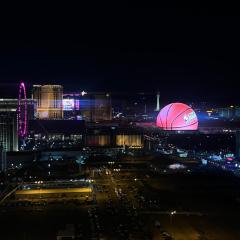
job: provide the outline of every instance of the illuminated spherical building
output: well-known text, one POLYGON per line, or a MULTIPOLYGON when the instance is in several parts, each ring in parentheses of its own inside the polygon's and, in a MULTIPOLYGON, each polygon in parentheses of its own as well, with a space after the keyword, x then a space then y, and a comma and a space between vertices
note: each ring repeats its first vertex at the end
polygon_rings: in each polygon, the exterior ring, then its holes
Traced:
POLYGON ((196 114, 193 110, 192 108, 185 104, 181 103, 171 103, 166 106, 162 109, 161 110, 158 115, 156 125, 164 130, 197 130, 198 128, 198 120, 196 114))

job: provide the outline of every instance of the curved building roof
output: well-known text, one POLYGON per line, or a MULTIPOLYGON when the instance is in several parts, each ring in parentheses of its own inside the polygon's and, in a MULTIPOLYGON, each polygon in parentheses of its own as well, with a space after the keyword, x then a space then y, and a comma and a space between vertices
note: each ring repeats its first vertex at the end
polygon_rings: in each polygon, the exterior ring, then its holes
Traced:
POLYGON ((165 130, 197 130, 198 128, 198 119, 196 114, 192 108, 185 104, 181 103, 171 103, 164 107, 159 113, 157 117, 157 120, 156 125, 161 128, 165 130))

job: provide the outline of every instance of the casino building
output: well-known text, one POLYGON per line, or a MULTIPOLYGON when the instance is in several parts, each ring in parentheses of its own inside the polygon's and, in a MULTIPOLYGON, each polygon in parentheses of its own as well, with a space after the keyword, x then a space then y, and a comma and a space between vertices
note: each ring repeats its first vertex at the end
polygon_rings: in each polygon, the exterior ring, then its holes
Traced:
POLYGON ((78 142, 79 146, 91 147, 95 147, 128 148, 135 148, 140 149, 144 147, 144 143, 143 132, 142 128, 134 127, 124 127, 117 124, 115 125, 88 123, 82 120, 57 120, 59 121, 51 120, 33 120, 29 122, 29 133, 32 139, 35 139, 35 141, 55 141, 56 145, 60 140, 64 145, 64 142, 69 141, 78 142))
POLYGON ((84 91, 83 91, 79 93, 67 93, 63 95, 63 107, 64 119, 79 120, 85 120, 86 122, 90 122, 107 121, 112 120, 112 105, 111 98, 110 94, 102 92, 92 92, 88 93, 84 91))
MULTIPOLYGON (((1 145, 3 151, 18 151, 18 147, 17 120, 17 115, 18 99, 0 99, 0 147, 1 145)), ((29 99, 27 99, 27 119, 32 120, 34 117, 34 110, 35 104, 33 100, 29 99)))
POLYGON ((63 109, 62 105, 63 93, 63 87, 60 85, 35 85, 33 86, 32 95, 32 99, 36 101, 37 106, 36 111, 36 118, 41 119, 63 119, 63 109))

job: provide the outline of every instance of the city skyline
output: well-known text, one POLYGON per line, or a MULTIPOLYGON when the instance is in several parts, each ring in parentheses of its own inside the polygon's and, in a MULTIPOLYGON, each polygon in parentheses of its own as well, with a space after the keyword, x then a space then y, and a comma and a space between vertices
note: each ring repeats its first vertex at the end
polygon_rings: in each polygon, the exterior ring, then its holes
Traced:
POLYGON ((239 8, 232 6, 228 11, 228 3, 198 2, 159 2, 161 7, 138 3, 134 5, 119 3, 90 2, 91 7, 70 4, 60 1, 53 5, 40 2, 36 5, 20 3, 23 9, 12 4, 10 13, 3 7, 1 26, 0 51, 0 240, 64 240, 68 239, 83 240, 151 240, 155 239, 170 240, 240 240, 240 93, 240 36, 238 32, 240 20, 239 8))

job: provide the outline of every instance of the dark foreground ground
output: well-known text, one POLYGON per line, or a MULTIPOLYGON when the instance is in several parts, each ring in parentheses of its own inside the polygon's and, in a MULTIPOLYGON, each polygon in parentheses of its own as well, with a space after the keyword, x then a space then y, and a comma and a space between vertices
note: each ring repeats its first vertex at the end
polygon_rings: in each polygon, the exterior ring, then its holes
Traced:
POLYGON ((87 202, 59 197, 50 201, 43 197, 32 200, 26 199, 19 203, 13 196, 5 201, 0 210, 0 239, 8 240, 57 239, 57 235, 70 224, 73 229, 74 239, 167 239, 168 233, 173 239, 190 240, 240 240, 240 184, 238 179, 212 169, 199 169, 197 164, 192 164, 185 163, 188 168, 180 172, 165 171, 169 163, 175 161, 160 157, 155 158, 126 159, 120 163, 110 164, 102 162, 93 162, 89 165, 91 180, 92 178, 97 201, 87 202))

